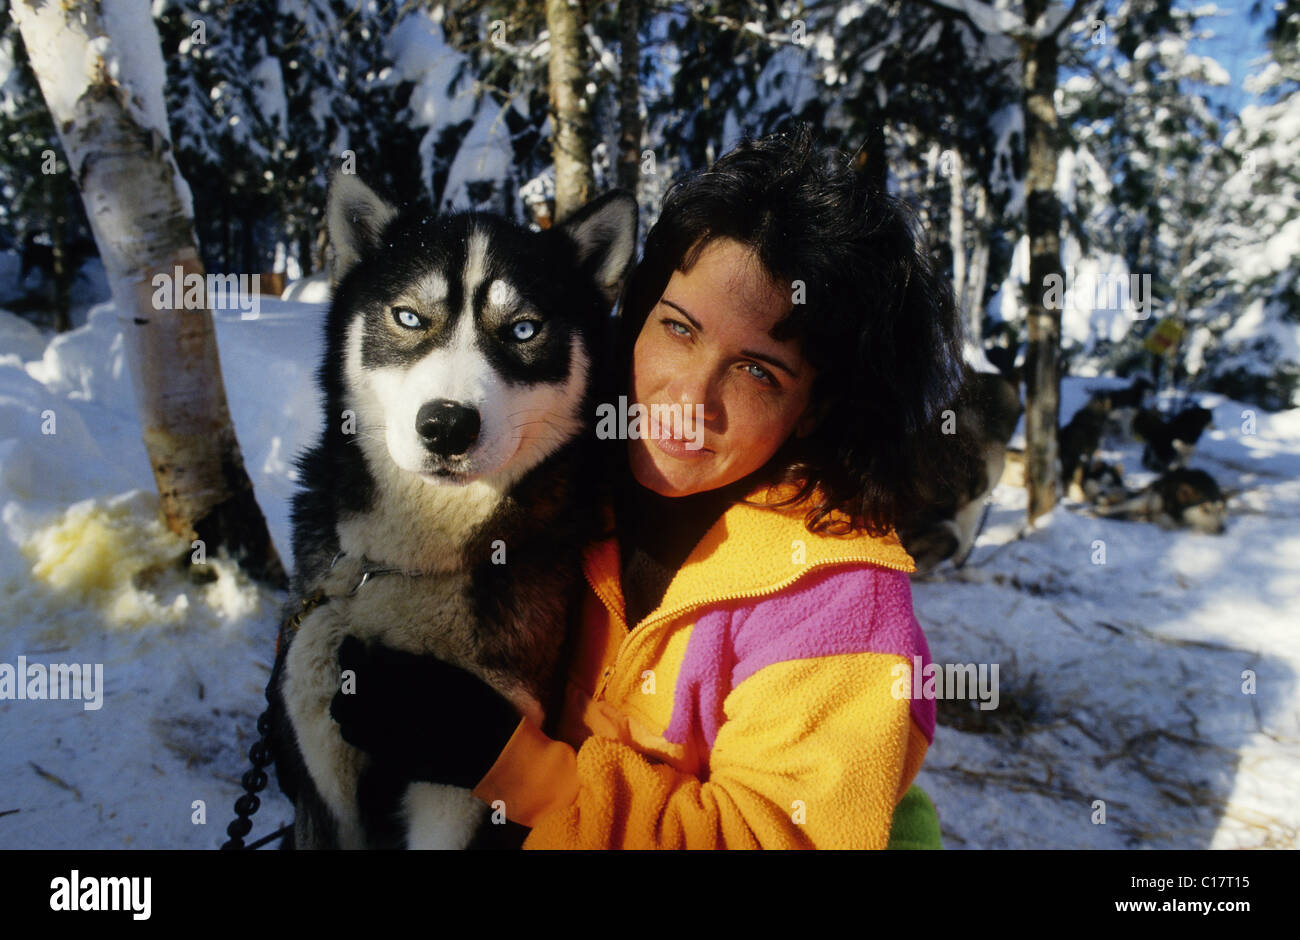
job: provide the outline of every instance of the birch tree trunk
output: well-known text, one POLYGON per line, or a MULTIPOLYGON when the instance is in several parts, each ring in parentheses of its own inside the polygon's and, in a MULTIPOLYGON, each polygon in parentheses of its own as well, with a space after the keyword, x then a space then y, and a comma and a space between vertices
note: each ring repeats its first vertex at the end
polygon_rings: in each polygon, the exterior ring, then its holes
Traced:
POLYGON ((578 0, 546 0, 545 11, 550 40, 549 81, 556 202, 554 223, 562 222, 566 216, 588 202, 594 189, 591 153, 594 134, 585 91, 587 58, 582 30, 583 12, 578 0))
POLYGON ((11 8, 83 200, 122 324, 144 438, 168 528, 188 540, 201 539, 204 556, 223 548, 253 577, 282 587, 286 576, 252 491, 228 411, 210 310, 155 306, 154 274, 203 274, 194 235, 189 191, 172 157, 162 86, 165 74, 158 34, 147 3, 130 0, 14 0, 11 8))
MULTIPOLYGON (((1057 170, 1057 117, 1054 106, 1058 53, 1057 35, 1053 33, 1023 44, 1025 133, 1027 142, 1026 221, 1030 253, 1029 283, 1024 287, 1028 336, 1024 376, 1026 391, 1026 483, 1028 491, 1027 519, 1031 522, 1054 507, 1058 500, 1058 446, 1061 310, 1046 307, 1044 294, 1051 274, 1065 281, 1060 256, 1061 209, 1054 187, 1057 170)), ((1047 5, 1047 0, 1026 0, 1026 20, 1035 23, 1047 5)))

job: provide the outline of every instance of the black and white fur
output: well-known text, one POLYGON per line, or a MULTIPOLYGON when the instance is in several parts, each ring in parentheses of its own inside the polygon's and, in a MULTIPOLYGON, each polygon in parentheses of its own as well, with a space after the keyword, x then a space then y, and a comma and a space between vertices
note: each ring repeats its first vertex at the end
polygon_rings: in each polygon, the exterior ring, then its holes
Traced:
POLYGON ((1206 534, 1222 534, 1226 529, 1226 497, 1212 477, 1203 470, 1181 467, 1167 472, 1143 489, 1123 500, 1095 508, 1095 514, 1105 517, 1139 521, 1153 521, 1165 529, 1187 528, 1206 534))
MULTIPOLYGON (((298 460, 302 483, 292 508, 296 595, 304 597, 322 588, 330 599, 310 613, 280 655, 271 685, 286 718, 275 732, 278 774, 298 807, 292 843, 297 848, 466 847, 483 840, 489 810, 464 788, 384 779, 367 755, 343 741, 328 708, 341 683, 336 651, 347 633, 412 653, 430 654, 467 669, 497 689, 540 726, 547 709, 567 616, 581 578, 579 558, 595 516, 590 436, 597 394, 593 377, 609 312, 634 253, 637 220, 635 199, 620 191, 599 198, 553 229, 536 234, 495 215, 468 213, 439 216, 423 204, 400 211, 351 175, 338 174, 331 183, 326 220, 335 254, 335 290, 326 323, 326 351, 318 373, 324 398, 324 429, 319 443, 298 460), (424 573, 373 577, 358 587, 364 563, 424 573)), ((446 719, 473 723, 472 713, 446 719)))
POLYGON ((1184 467, 1205 429, 1213 424, 1213 412, 1197 405, 1180 411, 1166 422, 1158 411, 1151 409, 1140 410, 1133 422, 1133 430, 1145 443, 1142 461, 1147 469, 1160 473, 1184 467))
POLYGON ((1086 464, 1078 468, 1067 489, 1067 496, 1075 501, 1101 507, 1110 506, 1122 501, 1129 496, 1124 484, 1122 463, 1112 464, 1094 456, 1086 464))
POLYGON ((1155 386, 1146 375, 1137 375, 1127 388, 1095 390, 1092 394, 1104 396, 1108 404, 1108 412, 1102 435, 1102 446, 1112 449, 1117 449, 1123 446, 1131 436, 1134 417, 1144 407, 1151 396, 1155 386))
POLYGON ((968 475, 952 489, 928 480, 921 482, 929 503, 925 510, 898 527, 899 539, 918 567, 914 577, 923 578, 944 560, 951 558, 955 567, 963 565, 974 546, 983 518, 986 502, 1002 476, 1007 454, 1007 444, 1013 436, 1023 409, 1020 401, 1018 371, 1009 375, 975 371, 967 365, 961 388, 953 407, 958 445, 966 447, 978 458, 970 465, 968 475))

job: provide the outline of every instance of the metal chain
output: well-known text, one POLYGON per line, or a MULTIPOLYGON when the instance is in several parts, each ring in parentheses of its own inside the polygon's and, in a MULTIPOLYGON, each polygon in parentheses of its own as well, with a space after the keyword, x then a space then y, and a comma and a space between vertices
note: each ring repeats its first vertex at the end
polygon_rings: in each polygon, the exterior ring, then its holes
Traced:
MULTIPOLYGON (((251 818, 261 806, 259 794, 265 787, 269 778, 265 768, 274 762, 274 755, 270 744, 272 699, 273 691, 271 684, 275 678, 274 671, 266 689, 267 707, 258 718, 256 727, 260 736, 247 753, 252 767, 240 779, 245 791, 236 801, 234 807, 236 817, 227 827, 228 841, 221 846, 222 850, 253 850, 290 830, 292 826, 286 826, 248 846, 244 846, 243 839, 252 830, 251 818)), ((282 624, 277 643, 277 656, 281 645, 297 632, 303 619, 316 607, 328 601, 328 597, 323 590, 317 590, 313 595, 302 599, 300 608, 282 624)), ((351 597, 374 576, 397 573, 412 577, 428 574, 422 571, 413 571, 392 567, 366 567, 367 559, 362 555, 363 572, 357 584, 347 593, 351 597)), ((333 568, 345 553, 341 549, 332 559, 329 568, 333 568)))
MULTIPOLYGON (((237 850, 254 849, 288 830, 290 826, 283 827, 272 835, 246 847, 242 841, 252 828, 251 818, 260 807, 260 798, 257 794, 264 789, 269 779, 265 770, 275 759, 270 743, 273 684, 277 675, 274 671, 265 691, 267 707, 258 718, 256 725, 259 737, 247 753, 252 766, 240 780, 246 792, 237 799, 234 806, 236 817, 227 827, 228 841, 221 846, 221 850, 237 850)), ((323 591, 317 591, 312 596, 302 599, 300 608, 281 625, 278 643, 284 643, 292 633, 296 633, 303 619, 316 607, 329 600, 323 591)))

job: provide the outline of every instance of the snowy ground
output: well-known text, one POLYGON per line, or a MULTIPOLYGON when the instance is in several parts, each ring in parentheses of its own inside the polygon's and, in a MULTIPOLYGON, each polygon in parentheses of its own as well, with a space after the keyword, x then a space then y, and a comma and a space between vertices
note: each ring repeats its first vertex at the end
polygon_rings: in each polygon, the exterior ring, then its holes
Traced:
MULTIPOLYGON (((1300 814, 1300 716, 1295 679, 1300 657, 1296 628, 1300 577, 1300 411, 1259 415, 1256 435, 1241 434, 1243 405, 1212 397, 1216 423, 1191 462, 1240 492, 1224 536, 1165 532, 1152 525, 1091 518, 1063 505, 1021 539, 1025 491, 1002 486, 969 565, 959 572, 945 567, 914 587, 915 604, 936 662, 999 663, 1000 707, 987 712, 941 701, 939 729, 919 779, 938 804, 948 847, 1295 847, 1300 814), (1256 673, 1257 695, 1242 694, 1244 670, 1256 673), (1092 824, 1095 800, 1105 801, 1106 825, 1092 824), (1098 539, 1105 544, 1105 564, 1096 564, 1098 539)), ((0 663, 103 663, 104 707, 86 711, 78 701, 0 701, 0 848, 217 847, 223 840, 268 673, 279 602, 217 559, 218 580, 193 586, 163 564, 185 549, 162 530, 114 310, 94 308, 85 326, 53 340, 0 311, 0 663), (195 824, 195 800, 204 802, 207 824, 195 824)), ((258 321, 218 315, 217 329, 227 393, 248 471, 278 547, 289 564, 288 505, 294 487, 291 458, 315 436, 318 408, 312 375, 318 357, 322 309, 308 304, 264 300, 258 321)), ((291 812, 272 784, 254 830, 255 837, 287 821, 291 812)), ((1089 381, 1070 379, 1062 420, 1082 401, 1089 381)), ((1147 481, 1132 450, 1123 454, 1131 487, 1147 481)))
MULTIPOLYGON (((0 701, 0 773, 7 782, 0 803, 0 848, 218 847, 224 840, 269 673, 280 597, 255 588, 235 567, 213 558, 220 575, 213 584, 195 587, 165 567, 143 590, 132 585, 135 570, 171 560, 186 549, 156 521, 158 500, 143 444, 115 310, 106 304, 93 309, 86 326, 49 341, 7 313, 0 313, 0 494, 4 531, 0 541, 0 663, 15 664, 19 655, 38 663, 104 663, 104 707, 89 711, 76 701, 0 701), (195 824, 195 800, 203 800, 207 824, 195 824), (48 411, 53 411, 55 434, 41 434, 48 411)), ((322 308, 263 299, 257 321, 219 314, 217 327, 224 381, 245 462, 276 544, 288 565, 292 456, 316 436, 319 406, 312 376, 320 344, 322 308)), ((291 807, 270 785, 252 835, 268 833, 291 818, 291 807)))
MULTIPOLYGON (((936 662, 999 664, 1001 695, 998 709, 978 712, 958 703, 941 702, 936 739, 918 778, 939 808, 946 846, 976 848, 1201 848, 1296 847, 1300 819, 1300 718, 1296 682, 1300 651, 1300 409, 1274 414, 1213 395, 1194 396, 1215 418, 1188 465, 1208 471, 1224 490, 1241 489, 1230 501, 1227 533, 1213 536, 1087 516, 1076 503, 1059 505, 1024 537, 1026 490, 1000 485, 978 545, 963 570, 944 567, 914 586, 914 605, 936 662), (1244 411, 1256 411, 1256 434, 1242 434, 1244 411), (1243 671, 1254 672, 1256 694, 1243 694, 1243 671), (1105 803, 1105 825, 1093 823, 1097 799, 1105 803)), ((1155 478, 1140 466, 1140 444, 1106 454, 1122 460, 1130 490, 1155 478)), ((1063 423, 1101 381, 1069 378, 1063 394, 1063 423)))

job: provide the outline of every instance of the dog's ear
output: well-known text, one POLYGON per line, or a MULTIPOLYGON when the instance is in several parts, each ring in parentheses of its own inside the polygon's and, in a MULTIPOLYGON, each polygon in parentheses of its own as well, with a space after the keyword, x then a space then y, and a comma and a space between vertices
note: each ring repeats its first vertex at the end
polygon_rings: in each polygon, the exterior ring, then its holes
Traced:
POLYGON ((397 209, 377 194, 354 174, 336 172, 331 180, 327 198, 327 227, 329 239, 334 251, 333 283, 337 284, 366 251, 378 247, 381 233, 397 214, 397 209))
POLYGON ((638 206, 632 194, 624 190, 613 190, 590 202, 566 218, 555 230, 564 232, 576 246, 579 265, 596 284, 607 307, 612 307, 618 296, 620 286, 633 261, 638 225, 638 206))

